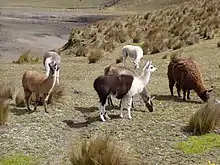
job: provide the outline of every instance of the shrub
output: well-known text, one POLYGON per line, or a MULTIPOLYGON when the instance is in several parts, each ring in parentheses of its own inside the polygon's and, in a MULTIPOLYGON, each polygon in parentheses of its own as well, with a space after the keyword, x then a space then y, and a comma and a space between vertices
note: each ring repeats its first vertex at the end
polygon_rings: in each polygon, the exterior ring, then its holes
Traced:
POLYGON ((123 59, 124 58, 120 57, 116 59, 116 64, 121 63, 123 59))
POLYGON ((113 52, 111 51, 115 49, 115 45, 114 45, 113 41, 108 42, 104 41, 101 46, 101 48, 108 52, 113 52))
POLYGON ((13 61, 13 63, 20 64, 27 63, 31 64, 34 63, 38 63, 39 61, 39 57, 35 56, 30 54, 31 52, 30 48, 28 51, 26 51, 23 53, 22 54, 16 61, 13 61))
POLYGON ((210 98, 207 103, 192 115, 189 121, 189 126, 188 124, 187 130, 194 133, 195 134, 203 134, 214 130, 219 123, 220 121, 220 102, 216 103, 214 99, 212 98, 210 98))
POLYGON ((141 35, 139 34, 137 34, 133 39, 133 43, 139 43, 141 39, 141 35))
POLYGON ((120 31, 116 31, 114 35, 115 35, 115 41, 119 43, 124 43, 126 40, 126 35, 124 31, 122 30, 118 30, 120 31))
POLYGON ((88 48, 87 48, 84 46, 80 47, 76 52, 76 56, 81 56, 86 57, 86 55, 88 52, 88 48))
POLYGON ((106 136, 97 136, 94 138, 89 139, 91 140, 84 140, 79 146, 78 144, 73 146, 73 151, 72 151, 70 160, 72 164, 73 165, 135 165, 139 164, 131 154, 129 154, 127 148, 118 144, 117 145, 114 139, 113 141, 110 137, 106 136))
POLYGON ((102 51, 101 50, 97 48, 98 49, 95 49, 91 51, 89 57, 88 55, 89 65, 91 63, 95 63, 101 59, 103 55, 102 51))
POLYGON ((18 107, 25 107, 26 106, 24 96, 24 92, 21 88, 16 94, 15 101, 15 105, 18 107))
POLYGON ((63 103, 65 99, 66 94, 65 90, 65 86, 64 85, 60 83, 60 84, 55 86, 49 97, 48 102, 48 104, 50 104, 63 103))
POLYGON ((217 42, 217 47, 219 47, 220 49, 220 41, 217 42))
POLYGON ((9 100, 8 100, 4 98, 0 98, 0 125, 2 125, 6 123, 8 118, 9 108, 9 100))
POLYGON ((15 93, 15 87, 11 84, 2 83, 1 85, 0 83, 0 97, 2 98, 9 99, 13 99, 13 97, 15 93))

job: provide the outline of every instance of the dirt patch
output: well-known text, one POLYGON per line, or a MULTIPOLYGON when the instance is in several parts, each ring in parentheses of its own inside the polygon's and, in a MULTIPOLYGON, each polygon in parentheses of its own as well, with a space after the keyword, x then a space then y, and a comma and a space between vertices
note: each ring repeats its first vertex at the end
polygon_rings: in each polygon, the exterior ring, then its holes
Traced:
POLYGON ((84 25, 112 16, 110 15, 103 15, 95 14, 91 15, 89 11, 81 12, 69 10, 57 10, 41 9, 19 8, 5 8, 1 9, 0 18, 0 46, 0 53, 4 61, 11 61, 16 59, 21 53, 30 49, 36 54, 42 55, 46 51, 52 49, 56 49, 64 45, 67 41, 72 28, 76 28, 83 27, 84 25))

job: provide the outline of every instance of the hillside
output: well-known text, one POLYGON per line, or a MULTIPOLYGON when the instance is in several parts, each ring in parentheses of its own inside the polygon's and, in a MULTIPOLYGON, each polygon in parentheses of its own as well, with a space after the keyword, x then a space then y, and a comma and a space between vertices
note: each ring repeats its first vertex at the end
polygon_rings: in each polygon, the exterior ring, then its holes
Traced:
MULTIPOLYGON (((177 95, 176 87, 174 90, 174 97, 170 93, 167 72, 168 65, 172 54, 181 50, 183 57, 191 57, 198 62, 206 88, 214 90, 215 97, 220 100, 220 5, 219 0, 189 1, 175 5, 174 2, 183 2, 178 0, 167 0, 164 6, 165 0, 145 1, 120 0, 117 5, 104 9, 112 13, 115 17, 90 24, 86 26, 78 26, 72 30, 69 40, 65 46, 66 50, 61 53, 60 82, 62 90, 57 92, 60 99, 58 103, 48 105, 49 113, 45 113, 43 106, 38 106, 37 111, 28 111, 24 104, 17 106, 15 98, 8 103, 8 118, 3 116, 7 113, 1 109, 2 105, 0 99, 0 121, 7 118, 6 124, 0 126, 0 165, 71 165, 70 160, 72 149, 78 149, 81 142, 96 135, 109 135, 114 138, 113 144, 121 143, 125 145, 127 150, 137 158, 141 165, 220 165, 220 136, 216 132, 220 130, 220 122, 210 124, 216 124, 215 131, 198 136, 184 130, 194 112, 201 108, 204 104, 194 91, 191 92, 191 100, 183 101, 177 95), (101 122, 99 111, 99 101, 98 96, 93 87, 93 82, 98 76, 103 75, 104 68, 121 56, 121 47, 126 44, 135 44, 143 47, 145 54, 140 64, 140 69, 136 71, 140 73, 147 60, 151 62, 158 70, 152 73, 147 88, 151 95, 156 97, 153 101, 154 111, 150 113, 139 95, 134 96, 134 107, 131 111, 132 119, 128 119, 127 110, 124 110, 124 118, 120 118, 119 100, 113 99, 115 107, 106 106, 107 113, 112 119, 105 122, 101 122), (123 16, 116 16, 115 10, 130 8, 134 11, 142 7, 149 1, 153 6, 143 14, 127 15, 126 11, 123 16), (88 58, 92 54, 98 58, 95 64, 88 64, 88 58), (159 7, 163 5, 163 9, 153 10, 159 7)), ((4 93, 7 89, 2 83, 10 87, 15 87, 15 96, 23 102, 22 76, 26 70, 35 70, 45 75, 41 57, 34 61, 26 53, 21 56, 26 63, 17 64, 0 60, 0 94, 4 93)), ((68 7, 70 2, 76 2, 75 0, 51 1, 40 1, 34 0, 27 4, 28 0, 12 0, 8 2, 1 0, 0 5, 5 2, 5 6, 10 3, 16 6, 22 4, 29 6, 41 7, 44 2, 46 7, 68 7)), ((31 26, 27 26, 27 23, 22 23, 22 30, 32 33, 39 29, 39 24, 51 23, 45 19, 44 23, 37 22, 31 26)), ((39 40, 43 46, 46 41, 53 45, 57 44, 55 39, 49 39, 39 40)), ((82 1, 86 6, 91 2, 102 5, 104 1, 82 1)), ((89 15, 79 17, 83 19, 88 19, 97 16, 89 15)), ((128 58, 127 66, 133 69, 133 64, 128 58)), ((72 13, 67 11, 71 19, 72 13)), ((60 23, 56 21, 55 28, 60 23)), ((25 38, 28 33, 22 33, 25 38)), ((86 147, 81 149, 83 153, 86 147)), ((91 153, 95 152, 90 148, 91 153)), ((21 12, 25 11, 21 7, 21 12)), ((86 161, 79 153, 78 157, 82 157, 86 161)))
POLYGON ((174 5, 158 10, 146 12, 146 14, 118 17, 111 19, 97 22, 82 29, 73 29, 69 40, 67 54, 79 56, 89 56, 91 49, 99 49, 104 50, 104 54, 111 54, 112 51, 119 46, 127 43, 131 43, 139 45, 143 48, 145 54, 153 54, 165 51, 169 49, 174 50, 179 49, 182 47, 199 43, 201 39, 210 39, 219 34, 220 22, 220 3, 216 0, 205 1, 191 1, 183 3, 179 5, 174 5))
POLYGON ((3 7, 35 7, 60 8, 70 8, 68 9, 75 8, 108 8, 118 10, 135 10, 133 11, 142 10, 150 10, 173 4, 178 4, 182 2, 184 2, 184 0, 140 0, 136 1, 130 0, 61 0, 63 1, 55 0, 45 0, 47 1, 39 0, 11 0, 9 1, 3 0, 0 1, 0 6, 3 7))

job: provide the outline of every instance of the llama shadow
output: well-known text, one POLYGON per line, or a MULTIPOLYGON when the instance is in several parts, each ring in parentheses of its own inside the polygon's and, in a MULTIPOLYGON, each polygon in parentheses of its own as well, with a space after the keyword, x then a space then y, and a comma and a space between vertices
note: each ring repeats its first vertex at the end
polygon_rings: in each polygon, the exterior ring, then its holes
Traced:
POLYGON ((170 101, 181 102, 185 102, 197 104, 201 104, 203 103, 199 101, 191 100, 183 101, 182 98, 178 97, 178 96, 164 95, 152 95, 152 97, 155 96, 155 100, 162 101, 170 101))
MULTIPOLYGON (((89 124, 96 122, 102 122, 99 116, 95 116, 97 117, 88 117, 86 121, 84 122, 75 122, 71 120, 65 120, 61 122, 63 122, 67 124, 70 128, 81 128, 89 126, 89 124)), ((111 118, 111 120, 113 119, 118 119, 121 117, 118 115, 109 115, 111 114, 107 115, 111 118)), ((110 120, 105 121, 107 122, 110 121, 110 120)))
MULTIPOLYGON (((74 106, 75 110, 82 112, 81 113, 87 114, 86 113, 98 112, 99 111, 98 106, 93 106, 91 107, 75 107, 74 106)), ((119 106, 111 106, 107 105, 106 108, 107 111, 115 109, 113 110, 117 109, 121 109, 120 108, 119 106)))
POLYGON ((25 108, 20 108, 14 107, 16 108, 11 109, 11 111, 14 115, 19 116, 27 114, 30 114, 36 111, 31 110, 33 111, 30 111, 25 108))
POLYGON ((98 107, 92 106, 94 107, 75 107, 73 108, 77 111, 81 111, 80 112, 85 114, 86 113, 90 113, 98 111, 98 107))

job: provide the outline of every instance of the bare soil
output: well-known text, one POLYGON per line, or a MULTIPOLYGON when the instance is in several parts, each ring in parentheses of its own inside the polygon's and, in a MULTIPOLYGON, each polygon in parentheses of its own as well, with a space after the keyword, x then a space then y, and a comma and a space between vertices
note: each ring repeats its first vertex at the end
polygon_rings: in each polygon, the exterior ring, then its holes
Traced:
POLYGON ((56 49, 64 45, 67 41, 71 32, 72 28, 76 28, 85 26, 86 24, 91 23, 98 20, 107 18, 112 15, 106 14, 94 13, 93 11, 87 10, 54 9, 36 8, 2 8, 0 14, 0 52, 3 61, 10 61, 14 60, 24 52, 30 49, 36 54, 42 55, 46 51, 52 49, 56 49))

